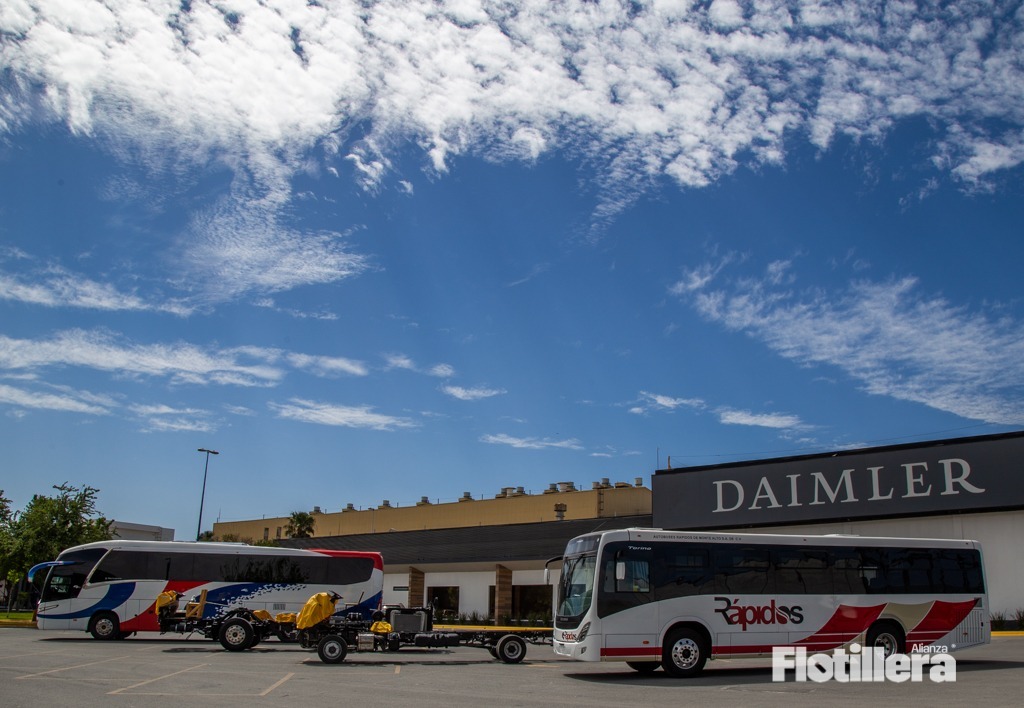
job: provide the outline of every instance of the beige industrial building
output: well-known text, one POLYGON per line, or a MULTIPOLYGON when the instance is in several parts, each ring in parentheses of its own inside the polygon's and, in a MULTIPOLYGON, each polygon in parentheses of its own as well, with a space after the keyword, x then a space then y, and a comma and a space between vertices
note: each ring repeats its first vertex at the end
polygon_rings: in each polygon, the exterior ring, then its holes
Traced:
MULTIPOLYGON (((523 487, 504 487, 492 498, 476 499, 467 492, 456 502, 432 503, 427 496, 410 506, 394 506, 387 499, 374 508, 356 509, 351 503, 340 511, 328 513, 316 506, 311 510, 316 522, 313 537, 326 537, 483 526, 501 526, 526 523, 622 517, 651 514, 651 490, 645 487, 640 477, 632 483, 620 482, 612 483, 607 479, 592 483, 590 489, 579 489, 574 482, 551 483, 542 493, 528 494, 523 487)), ((215 539, 244 541, 279 540, 287 538, 289 515, 255 520, 217 522, 212 526, 215 539)))
POLYGON ((417 606, 430 602, 440 614, 510 621, 550 622, 553 588, 544 581, 545 561, 561 554, 570 538, 597 530, 651 525, 651 492, 638 477, 633 483, 598 481, 585 490, 570 482, 553 483, 541 493, 528 493, 521 487, 504 487, 492 498, 476 499, 468 494, 451 503, 432 503, 426 498, 402 508, 385 501, 375 508, 359 510, 350 506, 338 512, 326 513, 314 507, 316 527, 312 538, 287 538, 288 517, 216 523, 213 530, 215 538, 239 540, 280 539, 282 545, 297 547, 380 551, 384 560, 384 603, 417 606))

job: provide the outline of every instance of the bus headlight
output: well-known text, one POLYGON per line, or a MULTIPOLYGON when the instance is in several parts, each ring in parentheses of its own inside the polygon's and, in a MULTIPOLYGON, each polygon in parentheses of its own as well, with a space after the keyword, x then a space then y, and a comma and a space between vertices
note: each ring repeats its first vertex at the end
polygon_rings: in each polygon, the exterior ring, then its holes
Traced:
POLYGON ((588 634, 590 627, 590 622, 587 622, 582 626, 578 635, 575 641, 580 642, 584 641, 588 634))

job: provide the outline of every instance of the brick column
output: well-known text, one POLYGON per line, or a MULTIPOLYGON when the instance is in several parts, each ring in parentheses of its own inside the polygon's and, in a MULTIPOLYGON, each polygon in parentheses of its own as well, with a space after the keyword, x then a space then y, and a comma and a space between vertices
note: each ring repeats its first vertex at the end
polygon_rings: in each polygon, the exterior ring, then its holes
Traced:
POLYGON ((424 605, 425 582, 425 574, 421 571, 415 568, 410 567, 408 579, 408 596, 407 607, 420 607, 424 605))
POLYGON ((510 617, 512 610, 512 571, 501 565, 496 565, 495 570, 495 619, 497 624, 502 624, 503 618, 510 617))

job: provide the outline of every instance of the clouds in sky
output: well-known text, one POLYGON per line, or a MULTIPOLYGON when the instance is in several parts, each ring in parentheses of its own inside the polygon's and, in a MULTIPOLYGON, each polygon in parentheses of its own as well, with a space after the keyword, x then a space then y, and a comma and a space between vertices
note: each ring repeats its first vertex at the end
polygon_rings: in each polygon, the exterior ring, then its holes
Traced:
POLYGON ((942 297, 923 293, 913 277, 894 278, 886 281, 855 280, 838 293, 825 294, 810 288, 801 288, 788 273, 790 262, 771 263, 761 277, 727 279, 719 266, 701 265, 684 274, 669 291, 684 297, 702 316, 731 330, 749 335, 778 354, 802 365, 835 367, 859 383, 866 392, 918 403, 974 420, 1017 425, 1024 423, 1024 329, 1019 322, 992 312, 954 305, 942 297), (717 279, 703 275, 718 272, 717 279))
POLYGON ((314 168, 337 174, 341 167, 370 190, 390 179, 405 192, 410 183, 394 173, 394 158, 405 145, 418 145, 426 170, 442 174, 458 154, 527 162, 559 149, 596 165, 603 202, 594 217, 611 217, 654 180, 666 176, 683 187, 701 187, 744 164, 780 163, 795 138, 826 150, 839 135, 873 140, 906 118, 925 118, 935 129, 928 156, 937 169, 971 186, 1024 160, 1024 35, 1020 13, 1001 15, 990 3, 764 2, 656 0, 645 3, 529 0, 521 3, 419 0, 313 3, 285 0, 222 3, 137 0, 32 3, 10 0, 0 8, 0 136, 41 121, 64 123, 74 134, 96 137, 120 158, 162 174, 186 174, 195 167, 226 166, 234 176, 229 195, 192 220, 184 265, 213 298, 233 297, 250 290, 269 292, 356 276, 366 263, 344 246, 342 233, 310 233, 287 224, 281 210, 292 197, 291 178, 314 168))
MULTIPOLYGON (((371 369, 363 362, 340 357, 321 356, 254 346, 219 348, 182 342, 140 345, 108 331, 66 330, 46 339, 30 340, 0 336, 0 371, 7 372, 0 386, 0 400, 17 410, 34 409, 101 415, 116 413, 142 421, 145 430, 190 430, 209 432, 220 426, 214 414, 206 410, 175 407, 157 403, 126 405, 115 395, 100 395, 46 383, 39 379, 44 370, 71 367, 102 372, 119 379, 161 378, 174 386, 222 386, 275 388, 292 372, 303 372, 320 378, 367 377, 371 369)), ((322 424, 389 430, 417 425, 410 419, 379 414, 368 407, 332 405, 295 398, 286 404, 268 403, 279 417, 322 424)), ((251 411, 235 408, 226 411, 236 415, 251 415, 251 411)))

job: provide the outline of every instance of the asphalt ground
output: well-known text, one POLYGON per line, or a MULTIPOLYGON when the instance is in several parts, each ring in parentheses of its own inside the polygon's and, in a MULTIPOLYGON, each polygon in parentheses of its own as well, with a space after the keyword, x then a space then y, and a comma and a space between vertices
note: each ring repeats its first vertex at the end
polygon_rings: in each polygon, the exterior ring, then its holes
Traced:
POLYGON ((703 706, 876 706, 882 704, 1000 706, 1024 705, 1024 637, 996 637, 990 645, 958 652, 956 683, 900 683, 773 683, 769 660, 716 660, 699 679, 676 680, 659 671, 642 676, 623 664, 579 663, 556 657, 549 646, 529 645, 525 662, 511 666, 494 661, 486 650, 469 647, 428 650, 405 648, 396 653, 351 652, 343 664, 324 665, 314 652, 269 640, 246 652, 225 652, 218 643, 197 637, 185 640, 177 636, 136 636, 123 641, 99 642, 80 632, 42 632, 34 629, 6 628, 0 631, 0 706, 74 706, 276 706, 317 705, 451 707, 460 706, 625 706, 694 703, 703 706))

